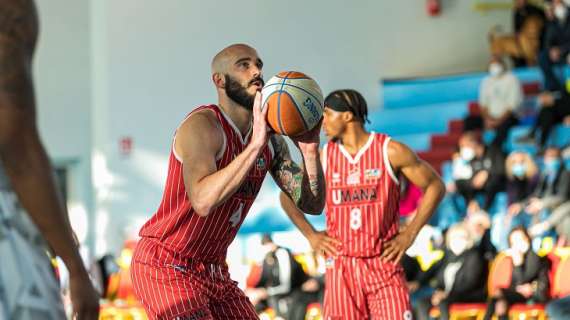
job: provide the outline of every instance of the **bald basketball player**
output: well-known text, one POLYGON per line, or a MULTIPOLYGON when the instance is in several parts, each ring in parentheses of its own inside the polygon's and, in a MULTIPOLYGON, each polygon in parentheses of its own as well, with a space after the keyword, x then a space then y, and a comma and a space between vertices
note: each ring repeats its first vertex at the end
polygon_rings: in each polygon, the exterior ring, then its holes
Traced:
POLYGON ((281 202, 284 209, 295 224, 308 239, 314 250, 327 256, 327 262, 324 307, 324 320, 347 319, 368 319, 411 320, 412 316, 403 270, 399 263, 405 251, 412 243, 423 225, 428 221, 444 194, 444 186, 440 178, 428 164, 421 160, 404 144, 394 141, 388 135, 366 131, 364 125, 367 120, 367 104, 361 94, 354 90, 347 89, 333 92, 325 98, 324 129, 330 140, 321 153, 326 183, 326 232, 318 232, 309 224, 304 215, 282 195, 281 202), (423 189, 424 193, 414 219, 403 231, 399 232, 399 175, 403 175, 413 183, 423 189))
POLYGON ((92 286, 79 254, 64 204, 56 190, 52 169, 39 137, 36 125, 34 93, 31 70, 38 29, 38 21, 33 0, 0 0, 0 260, 0 319, 65 319, 58 285, 47 254, 47 246, 44 237, 56 254, 62 258, 70 272, 70 287, 75 319, 98 319, 98 296, 92 286))
POLYGON ((303 157, 304 171, 292 161, 283 137, 270 134, 266 120, 267 107, 262 109, 260 91, 263 85, 262 69, 263 63, 255 49, 241 43, 225 48, 214 57, 212 63, 212 80, 218 95, 218 104, 200 106, 191 112, 176 131, 170 155, 168 175, 162 201, 156 213, 140 230, 141 239, 134 253, 131 268, 134 291, 151 319, 258 319, 256 312, 247 297, 230 278, 225 260, 228 247, 235 237, 259 190, 268 171, 294 205, 307 212, 320 213, 325 205, 324 179, 318 152, 320 126, 302 136, 293 138, 303 157))

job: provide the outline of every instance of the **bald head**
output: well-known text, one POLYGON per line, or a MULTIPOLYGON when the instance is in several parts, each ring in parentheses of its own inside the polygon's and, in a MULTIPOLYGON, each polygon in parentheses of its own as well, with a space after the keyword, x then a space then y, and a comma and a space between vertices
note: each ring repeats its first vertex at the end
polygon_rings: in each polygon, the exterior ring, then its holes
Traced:
POLYGON ((233 44, 219 51, 214 57, 211 64, 212 74, 217 73, 227 74, 230 66, 238 60, 243 57, 253 57, 257 58, 257 53, 255 49, 245 44, 233 44))

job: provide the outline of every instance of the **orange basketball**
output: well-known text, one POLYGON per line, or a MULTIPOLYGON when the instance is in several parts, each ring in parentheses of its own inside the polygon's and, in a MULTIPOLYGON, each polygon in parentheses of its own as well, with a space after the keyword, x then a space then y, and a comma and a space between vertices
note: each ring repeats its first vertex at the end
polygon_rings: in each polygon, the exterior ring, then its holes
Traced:
POLYGON ((267 119, 269 124, 274 131, 282 135, 295 136, 306 132, 312 129, 318 124, 322 117, 323 109, 323 97, 321 89, 315 81, 304 73, 292 71, 285 71, 279 73, 270 79, 265 85, 262 90, 262 106, 268 108, 267 119))

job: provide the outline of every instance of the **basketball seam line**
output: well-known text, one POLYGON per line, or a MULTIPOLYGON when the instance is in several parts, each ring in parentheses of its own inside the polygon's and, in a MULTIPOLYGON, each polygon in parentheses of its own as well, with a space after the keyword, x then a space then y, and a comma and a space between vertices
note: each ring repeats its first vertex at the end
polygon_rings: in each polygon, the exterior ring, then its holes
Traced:
POLYGON ((278 110, 277 109, 278 120, 278 124, 282 132, 282 134, 285 134, 285 131, 282 124, 280 110, 280 103, 281 95, 283 91, 282 90, 284 86, 288 76, 291 72, 288 72, 283 79, 279 93, 277 104, 278 110))
POLYGON ((284 86, 290 86, 298 89, 304 92, 314 98, 322 107, 323 103, 321 103, 317 97, 307 90, 303 88, 292 84, 286 83, 273 83, 275 84, 270 84, 265 87, 268 87, 278 85, 282 85, 281 91, 284 86))

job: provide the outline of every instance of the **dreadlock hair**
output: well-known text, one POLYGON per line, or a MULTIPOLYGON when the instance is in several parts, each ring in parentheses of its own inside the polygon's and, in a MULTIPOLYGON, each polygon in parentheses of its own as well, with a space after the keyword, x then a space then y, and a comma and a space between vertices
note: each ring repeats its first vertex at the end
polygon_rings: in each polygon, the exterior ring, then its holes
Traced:
POLYGON ((332 91, 325 99, 324 104, 327 107, 340 112, 350 111, 357 119, 363 123, 369 123, 368 116, 368 112, 366 100, 364 98, 360 93, 355 90, 351 89, 343 89, 339 90, 332 91))

